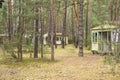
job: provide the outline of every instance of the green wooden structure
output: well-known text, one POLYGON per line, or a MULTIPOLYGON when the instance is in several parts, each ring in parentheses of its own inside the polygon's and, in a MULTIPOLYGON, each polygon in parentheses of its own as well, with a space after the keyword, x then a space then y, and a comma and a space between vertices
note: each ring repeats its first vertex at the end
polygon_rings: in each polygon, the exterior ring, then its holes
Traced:
POLYGON ((91 29, 91 50, 93 54, 96 53, 113 53, 118 52, 119 49, 117 48, 120 48, 119 45, 120 40, 119 42, 120 39, 118 38, 120 38, 119 35, 120 32, 117 26, 106 24, 107 25, 102 25, 95 27, 91 29))

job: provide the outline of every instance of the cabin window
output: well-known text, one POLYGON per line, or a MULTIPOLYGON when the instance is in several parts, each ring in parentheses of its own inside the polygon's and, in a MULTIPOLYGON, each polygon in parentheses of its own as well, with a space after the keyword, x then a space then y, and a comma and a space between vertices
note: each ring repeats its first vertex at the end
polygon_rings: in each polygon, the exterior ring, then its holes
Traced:
POLYGON ((93 35, 93 42, 96 43, 97 41, 97 32, 94 32, 93 35))
POLYGON ((56 37, 56 41, 59 41, 59 37, 56 37))
POLYGON ((60 40, 62 40, 62 37, 60 37, 60 40))

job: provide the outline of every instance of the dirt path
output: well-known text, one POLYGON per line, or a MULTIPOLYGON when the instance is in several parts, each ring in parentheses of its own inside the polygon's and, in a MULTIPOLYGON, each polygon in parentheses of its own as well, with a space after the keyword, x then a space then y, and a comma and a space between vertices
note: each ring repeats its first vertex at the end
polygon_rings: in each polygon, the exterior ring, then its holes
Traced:
POLYGON ((112 72, 111 70, 112 66, 105 64, 104 63, 104 56, 97 55, 93 55, 90 53, 84 54, 84 57, 78 57, 77 54, 77 49, 75 54, 70 52, 74 50, 72 50, 68 53, 64 54, 64 52, 60 54, 63 55, 67 55, 63 57, 63 56, 59 58, 63 61, 63 65, 67 67, 65 68, 69 70, 66 71, 69 76, 71 76, 71 78, 67 79, 64 80, 120 80, 120 78, 118 74, 114 76, 113 74, 112 76, 112 72))
POLYGON ((102 56, 97 55, 93 55, 89 53, 87 53, 83 56, 85 57, 78 57, 77 54, 77 49, 76 49, 69 47, 64 49, 57 49, 55 50, 55 54, 56 62, 50 62, 48 61, 44 62, 38 61, 34 62, 30 62, 16 63, 15 65, 9 66, 11 65, 7 65, 1 64, 0 67, 0 80, 120 80, 120 76, 118 74, 114 75, 111 74, 111 66, 107 65, 103 63, 104 61, 104 57, 102 56), (25 65, 20 65, 23 64, 25 65), (19 65, 21 66, 18 66, 19 65))

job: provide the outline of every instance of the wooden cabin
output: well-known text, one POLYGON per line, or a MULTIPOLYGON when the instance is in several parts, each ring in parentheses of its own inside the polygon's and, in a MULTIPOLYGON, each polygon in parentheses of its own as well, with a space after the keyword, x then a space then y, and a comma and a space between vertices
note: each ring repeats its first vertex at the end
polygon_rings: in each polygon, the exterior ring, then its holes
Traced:
POLYGON ((120 32, 117 26, 106 24, 107 25, 102 25, 95 27, 91 29, 91 51, 94 53, 92 54, 97 53, 114 53, 115 51, 115 49, 120 50, 120 46, 119 47, 120 40, 119 42, 120 34, 119 36, 120 32), (119 49, 117 49, 118 47, 119 49))
MULTIPOLYGON (((56 33, 56 43, 57 45, 61 45, 62 41, 61 43, 62 37, 62 33, 56 33)), ((44 40, 43 38, 43 43, 45 44, 49 43, 47 42, 48 40, 47 41, 48 38, 48 34, 49 33, 43 35, 44 40)), ((68 37, 66 36, 65 38, 66 42, 65 40, 66 44, 68 44, 68 37)))

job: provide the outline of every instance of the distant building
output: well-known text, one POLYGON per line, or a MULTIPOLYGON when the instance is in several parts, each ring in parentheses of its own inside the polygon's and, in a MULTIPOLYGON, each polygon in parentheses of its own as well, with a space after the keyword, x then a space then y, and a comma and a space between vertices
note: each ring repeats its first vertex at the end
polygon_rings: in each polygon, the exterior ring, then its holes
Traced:
MULTIPOLYGON (((62 33, 56 33, 56 44, 60 45, 62 42, 61 43, 62 39, 62 33)), ((47 41, 48 37, 48 33, 46 34, 44 34, 43 38, 44 38, 43 42, 44 44, 48 44, 48 39, 47 41)), ((68 44, 68 37, 66 36, 65 38, 66 42, 65 40, 66 44, 68 44)))

